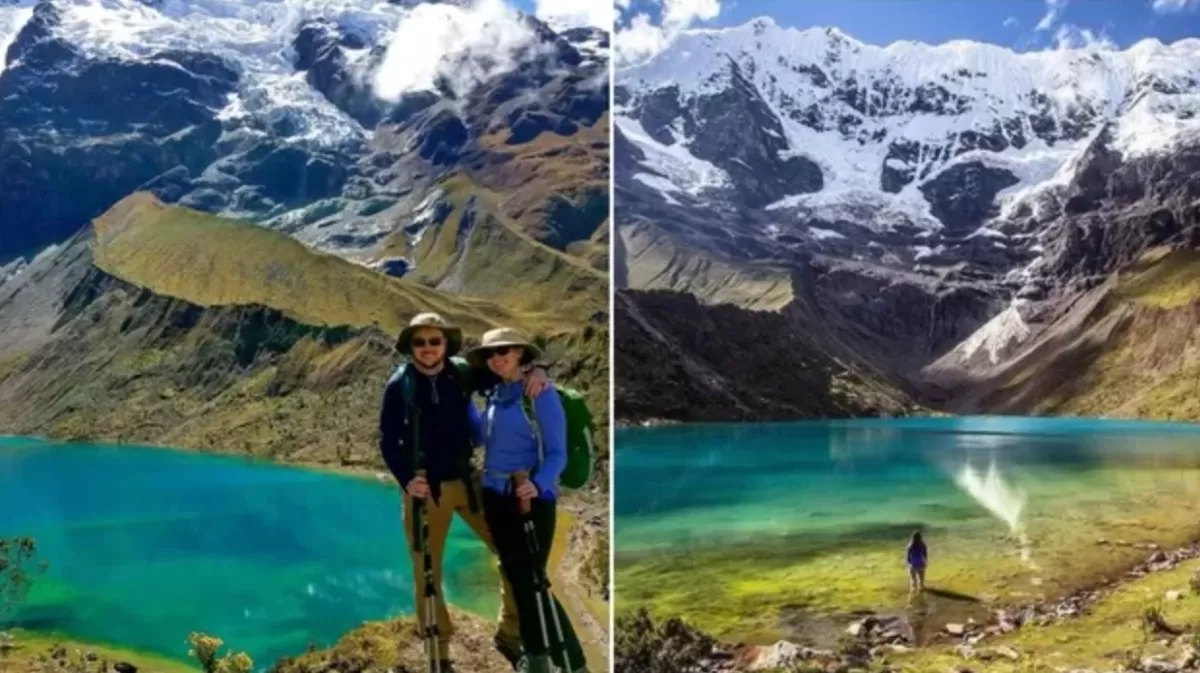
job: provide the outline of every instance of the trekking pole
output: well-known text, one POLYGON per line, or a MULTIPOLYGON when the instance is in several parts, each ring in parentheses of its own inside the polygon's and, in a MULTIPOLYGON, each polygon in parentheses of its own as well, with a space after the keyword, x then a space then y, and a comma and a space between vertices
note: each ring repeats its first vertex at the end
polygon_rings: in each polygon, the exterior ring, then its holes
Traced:
MULTIPOLYGON (((531 516, 532 501, 519 499, 520 507, 529 556, 531 563, 538 611, 544 642, 549 653, 550 648, 545 617, 542 604, 542 597, 544 597, 552 617, 566 673, 573 673, 574 669, 571 664, 569 654, 555 601, 551 592, 551 583, 546 569, 537 562, 539 550, 535 526, 531 516)), ((518 488, 528 481, 528 475, 524 472, 518 472, 515 477, 518 488)))
MULTIPOLYGON (((423 557, 425 616, 425 623, 423 627, 426 649, 428 668, 429 673, 441 673, 441 664, 439 656, 439 635, 435 611, 436 607, 436 591, 434 577, 432 557, 429 550, 428 543, 429 528, 427 514, 424 501, 413 498, 414 506, 420 519, 420 545, 423 557)), ((417 470, 416 475, 423 478, 427 475, 425 470, 417 470)))

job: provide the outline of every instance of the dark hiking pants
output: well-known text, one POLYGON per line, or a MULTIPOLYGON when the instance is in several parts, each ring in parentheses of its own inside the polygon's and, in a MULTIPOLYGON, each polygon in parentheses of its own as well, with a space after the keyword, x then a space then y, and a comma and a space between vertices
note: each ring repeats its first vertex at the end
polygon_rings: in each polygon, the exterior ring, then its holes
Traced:
POLYGON ((524 529, 524 520, 518 508, 518 499, 510 494, 500 494, 484 488, 484 506, 485 516, 505 574, 511 585, 516 603, 521 636, 526 653, 532 656, 550 654, 556 666, 566 670, 550 604, 557 613, 572 671, 584 669, 585 657, 580 643, 566 612, 551 591, 539 590, 538 578, 546 572, 549 553, 554 538, 556 518, 556 501, 533 499, 530 517, 534 523, 538 552, 535 558, 531 558, 524 529), (539 601, 545 622, 545 636, 539 611, 539 601), (545 599, 550 593, 550 603, 545 599))

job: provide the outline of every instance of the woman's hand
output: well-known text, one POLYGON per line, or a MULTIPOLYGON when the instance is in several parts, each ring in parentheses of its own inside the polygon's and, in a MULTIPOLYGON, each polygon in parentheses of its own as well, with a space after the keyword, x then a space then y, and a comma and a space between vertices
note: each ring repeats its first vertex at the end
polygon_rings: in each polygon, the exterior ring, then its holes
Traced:
POLYGON ((532 480, 527 480, 519 486, 518 486, 515 492, 518 499, 530 501, 538 497, 539 493, 538 489, 532 480))
POLYGON ((534 399, 549 385, 550 381, 545 369, 541 367, 534 367, 528 374, 525 379, 524 392, 529 398, 534 399))

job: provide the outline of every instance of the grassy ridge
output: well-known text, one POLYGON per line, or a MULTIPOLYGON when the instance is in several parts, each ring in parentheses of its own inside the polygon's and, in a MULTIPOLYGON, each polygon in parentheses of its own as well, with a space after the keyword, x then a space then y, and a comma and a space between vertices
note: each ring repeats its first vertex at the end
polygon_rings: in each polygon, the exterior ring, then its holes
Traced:
POLYGON ((722 258, 715 254, 686 246, 650 225, 623 227, 620 234, 627 259, 629 287, 645 290, 671 290, 695 295, 707 304, 725 303, 749 310, 778 311, 795 299, 791 273, 783 268, 722 258))
MULTIPOLYGON (((524 249, 551 261, 542 271, 562 271, 559 285, 536 285, 541 278, 519 275, 520 254, 480 267, 481 283, 507 289, 504 296, 539 295, 562 310, 547 313, 507 311, 491 301, 453 296, 309 249, 283 234, 184 208, 167 207, 145 193, 124 199, 96 221, 81 260, 96 268, 70 290, 64 312, 41 352, 5 354, 0 396, 11 401, 6 415, 18 429, 74 438, 100 437, 204 448, 222 447, 291 461, 364 465, 372 461, 379 389, 398 359, 390 349, 393 338, 416 312, 436 310, 463 327, 470 344, 485 330, 500 324, 518 327, 545 341, 557 378, 584 391, 601 427, 601 453, 607 453, 607 321, 588 320, 604 308, 603 276, 563 254, 532 243, 524 249)), ((61 258, 74 260, 78 251, 64 250, 61 258)), ((519 235, 498 224, 499 235, 519 235)), ((481 249, 498 243, 480 240, 481 249)))
POLYGON ((1078 298, 1074 306, 1031 344, 1025 352, 975 389, 971 408, 1004 413, 1073 415, 1191 421, 1200 420, 1200 252, 1154 250, 1098 288, 1078 298))
MULTIPOLYGON (((409 276, 417 282, 450 293, 479 297, 522 313, 526 319, 535 318, 543 326, 576 327, 597 312, 607 310, 607 277, 587 262, 540 244, 501 212, 502 197, 462 175, 456 175, 440 183, 441 201, 452 209, 444 222, 424 233, 413 251, 401 251, 411 255, 416 267, 409 276)), ((394 254, 407 245, 402 234, 396 234, 380 254, 394 254)))
POLYGON ((165 205, 149 194, 138 193, 121 200, 93 223, 93 255, 96 266, 137 286, 204 306, 247 305, 256 304, 274 307, 302 322, 315 325, 377 326, 397 333, 416 312, 435 309, 469 330, 477 331, 505 321, 521 322, 518 317, 499 306, 478 300, 449 296, 386 276, 333 255, 318 252, 279 232, 185 208, 165 205))

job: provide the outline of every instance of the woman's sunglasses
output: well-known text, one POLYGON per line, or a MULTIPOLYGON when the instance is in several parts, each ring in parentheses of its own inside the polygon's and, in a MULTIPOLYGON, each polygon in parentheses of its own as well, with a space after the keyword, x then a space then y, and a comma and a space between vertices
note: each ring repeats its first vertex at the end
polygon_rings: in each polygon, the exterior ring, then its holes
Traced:
POLYGON ((441 337, 434 337, 427 339, 419 337, 414 337, 411 341, 413 348, 422 348, 426 346, 435 347, 441 346, 444 342, 441 337))
POLYGON ((501 356, 505 356, 516 348, 508 346, 501 346, 486 351, 487 359, 497 355, 501 356))

